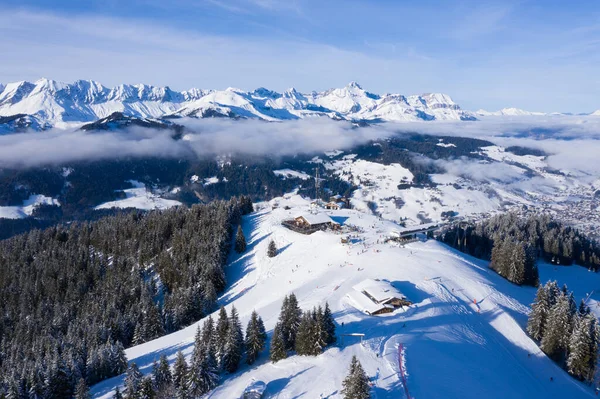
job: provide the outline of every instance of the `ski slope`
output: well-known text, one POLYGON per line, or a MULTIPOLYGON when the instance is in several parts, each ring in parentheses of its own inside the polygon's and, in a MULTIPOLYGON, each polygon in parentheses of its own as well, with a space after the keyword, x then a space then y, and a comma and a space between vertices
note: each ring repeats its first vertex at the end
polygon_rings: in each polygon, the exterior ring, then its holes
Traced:
MULTIPOLYGON (((338 344, 317 357, 294 356, 274 364, 269 362, 266 350, 254 366, 242 365, 237 373, 225 376, 220 385, 207 398, 239 398, 245 387, 253 380, 266 382, 265 398, 341 398, 340 388, 352 355, 357 356, 373 382, 373 399, 412 398, 582 398, 595 396, 591 388, 574 380, 544 355, 523 331, 530 305, 535 295, 535 288, 514 286, 488 269, 486 262, 465 256, 435 241, 417 242, 402 247, 382 241, 389 231, 398 228, 395 224, 355 210, 345 210, 326 212, 344 226, 354 225, 362 229, 352 246, 340 243, 341 234, 328 231, 305 236, 283 228, 280 222, 308 210, 309 202, 296 195, 289 195, 258 206, 258 211, 244 218, 243 229, 248 241, 248 251, 240 256, 232 256, 226 272, 230 286, 218 300, 229 309, 232 304, 238 309, 244 328, 254 308, 262 317, 270 337, 277 319, 284 294, 294 292, 304 310, 329 301, 337 324, 338 344), (353 308, 345 297, 353 286, 366 278, 385 279, 415 303, 408 310, 375 317, 366 315, 353 308), (272 238, 281 252, 274 258, 267 258, 267 245, 272 238), (363 344, 357 337, 341 336, 353 333, 365 334, 363 344), (270 207, 276 202, 280 205, 276 210, 270 207)), ((137 363, 143 373, 150 373, 153 361, 165 353, 173 363, 178 349, 191 356, 196 324, 172 334, 126 350, 128 359, 137 363)), ((556 278, 560 284, 566 282, 579 299, 600 285, 599 276, 579 267, 556 268, 541 264, 541 279, 556 278)), ((94 398, 110 398, 115 387, 123 384, 123 375, 91 387, 94 398)), ((600 298, 594 293, 590 303, 600 298)))

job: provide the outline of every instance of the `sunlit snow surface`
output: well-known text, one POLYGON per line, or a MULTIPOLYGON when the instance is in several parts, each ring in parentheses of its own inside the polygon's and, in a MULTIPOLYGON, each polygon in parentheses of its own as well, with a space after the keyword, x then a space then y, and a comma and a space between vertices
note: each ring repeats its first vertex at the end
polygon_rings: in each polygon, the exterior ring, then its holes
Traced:
POLYGON ((133 188, 123 190, 126 196, 125 199, 107 202, 95 207, 95 209, 126 208, 135 208, 144 210, 161 209, 165 209, 182 204, 178 201, 165 199, 155 194, 150 190, 146 188, 145 184, 132 180, 129 182, 135 187, 133 188))
POLYGON ((58 200, 42 195, 35 195, 31 195, 28 199, 24 201, 22 206, 0 206, 0 218, 14 219, 18 219, 25 218, 32 215, 36 207, 40 205, 50 205, 61 206, 58 200))
MULTIPOLYGON (((258 206, 260 210, 244 218, 243 228, 248 241, 248 252, 231 258, 226 270, 229 286, 218 301, 229 309, 232 303, 238 308, 244 327, 253 309, 261 315, 270 335, 277 320, 283 296, 294 291, 304 309, 329 302, 337 324, 338 344, 317 357, 294 356, 274 364, 268 361, 266 350, 254 366, 242 365, 238 372, 224 376, 220 386, 208 398, 239 398, 244 389, 253 380, 266 382, 265 398, 341 398, 340 389, 352 356, 357 355, 373 382, 373 397, 378 399, 406 397, 399 373, 398 344, 404 344, 404 365, 407 376, 407 388, 412 398, 573 398, 594 397, 593 389, 576 381, 540 352, 537 346, 523 331, 529 306, 535 295, 535 288, 515 286, 488 269, 486 262, 467 257, 435 241, 412 243, 403 248, 393 244, 383 244, 383 238, 398 225, 355 210, 326 212, 341 224, 358 226, 365 231, 358 234, 359 243, 349 246, 340 242, 341 235, 331 232, 319 232, 306 236, 282 228, 281 221, 308 210, 309 202, 292 194, 258 206), (367 278, 385 279, 415 303, 409 310, 376 317, 361 314, 347 302, 346 295, 353 286, 367 278), (267 258, 267 245, 272 238, 280 250, 275 258, 267 258), (362 346, 355 337, 341 337, 350 333, 362 333, 366 335, 362 346), (279 208, 270 210, 276 202, 279 208)), ((197 323, 185 329, 127 350, 128 360, 136 362, 144 374, 150 374, 153 362, 163 353, 173 362, 178 349, 190 357, 197 323)), ((541 264, 541 281, 556 277, 560 285, 566 282, 579 299, 600 285, 600 277, 580 267, 555 268, 541 264)), ((109 398, 114 387, 123 384, 123 375, 101 383, 91 388, 95 398, 109 398)), ((597 314, 595 302, 600 296, 593 293, 590 303, 597 314)))

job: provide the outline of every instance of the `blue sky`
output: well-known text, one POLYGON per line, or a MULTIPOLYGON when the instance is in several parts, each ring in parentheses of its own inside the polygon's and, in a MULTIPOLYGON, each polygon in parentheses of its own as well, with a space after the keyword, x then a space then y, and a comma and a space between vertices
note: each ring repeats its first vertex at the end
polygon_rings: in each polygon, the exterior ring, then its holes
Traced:
POLYGON ((293 86, 301 91, 322 90, 357 81, 367 90, 378 93, 393 92, 412 94, 436 91, 450 94, 463 108, 492 110, 512 106, 535 111, 589 112, 600 108, 600 1, 448 1, 264 0, 123 0, 85 1, 63 0, 0 0, 0 82, 37 79, 42 76, 59 80, 93 79, 110 86, 122 83, 144 83, 169 86, 177 91, 194 87, 222 89, 231 86, 249 90, 261 86, 280 91, 293 86))

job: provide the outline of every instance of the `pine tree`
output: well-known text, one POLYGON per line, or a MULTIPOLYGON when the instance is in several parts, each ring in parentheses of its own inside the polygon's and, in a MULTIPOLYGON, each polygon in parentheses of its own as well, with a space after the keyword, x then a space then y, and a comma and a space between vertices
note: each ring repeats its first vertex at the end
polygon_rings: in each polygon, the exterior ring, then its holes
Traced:
POLYGON ((569 336, 571 328, 572 317, 570 313, 570 306, 568 296, 561 292, 558 296, 556 303, 549 311, 543 336, 541 343, 541 349, 549 356, 557 360, 561 359, 568 348, 569 336))
POLYGON ((525 265, 526 255, 524 246, 521 244, 512 242, 509 244, 510 252, 507 268, 507 279, 512 282, 518 285, 521 285, 525 283, 525 265))
POLYGON ((229 326, 229 320, 225 309, 222 305, 219 312, 219 315, 215 330, 216 335, 215 340, 216 358, 219 368, 223 369, 223 364, 224 350, 226 342, 229 326))
POLYGON ((83 378, 81 378, 78 383, 76 388, 75 395, 75 399, 91 399, 91 394, 90 396, 89 388, 83 378))
POLYGON ((588 307, 583 299, 581 299, 578 311, 579 316, 583 316, 589 314, 591 311, 589 307, 588 307))
POLYGON ((205 357, 201 359, 198 359, 198 362, 193 362, 190 367, 188 379, 187 392, 193 397, 198 397, 203 395, 217 386, 219 379, 218 370, 216 366, 216 362, 211 352, 207 352, 205 357))
POLYGON ((327 333, 326 344, 331 345, 335 343, 337 339, 335 334, 336 328, 332 314, 329 306, 326 301, 324 312, 324 326, 327 333))
POLYGON ((136 364, 137 363, 131 362, 127 370, 125 380, 125 393, 128 399, 138 398, 138 394, 140 390, 143 376, 136 364))
POLYGON ((243 335, 241 325, 237 311, 233 305, 229 319, 229 326, 228 326, 223 355, 223 368, 230 373, 237 371, 243 352, 243 335))
POLYGON ((271 240, 269 243, 267 255, 272 258, 276 256, 277 256, 278 250, 274 240, 271 240))
POLYGON ((152 374, 157 394, 157 396, 162 396, 168 391, 172 384, 173 380, 168 361, 166 355, 160 355, 159 361, 154 363, 153 368, 152 374))
POLYGON ((144 377, 141 382, 137 398, 142 399, 155 399, 156 397, 156 392, 151 378, 149 377, 144 377))
POLYGON ((63 361, 61 355, 55 355, 55 360, 47 373, 45 384, 47 397, 66 398, 70 398, 73 394, 69 371, 63 361))
POLYGON ((534 302, 531 306, 531 311, 529 315, 527 329, 528 334, 536 340, 540 341, 542 339, 548 314, 550 309, 546 287, 540 286, 538 289, 534 302))
POLYGON ((247 364, 252 365, 256 360, 260 352, 265 349, 266 338, 267 338, 263 322, 259 315, 254 310, 253 312, 247 326, 246 331, 245 345, 246 349, 246 360, 247 364))
POLYGON ((246 240, 244 234, 242 230, 241 225, 239 225, 237 231, 235 241, 235 250, 236 252, 241 253, 245 252, 246 248, 246 240))
POLYGON ((187 384, 188 366, 184 356, 182 352, 178 351, 176 359, 174 363, 173 370, 173 382, 176 394, 179 399, 187 398, 187 384))
POLYGON ((596 369, 598 352, 598 344, 599 338, 596 318, 592 315, 587 314, 582 316, 577 317, 574 329, 569 341, 569 355, 567 361, 567 367, 570 374, 579 379, 591 382, 593 381, 596 369))
POLYGON ((304 312, 301 319, 300 323, 298 327, 297 334, 295 338, 295 350, 298 355, 313 355, 314 333, 314 329, 315 323, 310 312, 304 312))
POLYGON ((204 321, 203 325, 201 339, 201 345, 203 357, 210 355, 214 359, 216 359, 216 340, 215 329, 213 320, 211 316, 210 316, 204 321))
POLYGON ((28 392, 28 399, 44 399, 44 377, 42 372, 40 368, 36 366, 30 371, 29 382, 30 386, 28 392))
POLYGON ((349 373, 342 383, 343 387, 342 392, 344 399, 366 399, 370 398, 370 391, 369 380, 360 363, 355 356, 352 357, 349 373))
POLYGON ((270 352, 270 360, 274 362, 287 358, 287 351, 280 322, 275 325, 271 341, 270 352))
POLYGON ((506 268, 507 260, 507 249, 506 240, 499 238, 494 240, 491 256, 490 268, 491 268, 503 277, 507 278, 508 274, 507 267, 506 268))
POLYGON ((113 396, 113 399, 123 399, 123 396, 118 386, 117 388, 116 386, 115 391, 115 392, 113 396))
POLYGON ((547 295, 549 308, 553 307, 555 305, 560 293, 560 290, 556 281, 548 281, 545 286, 547 295))
POLYGON ((312 335, 313 344, 312 345, 312 351, 315 356, 323 352, 328 343, 329 334, 326 327, 325 318, 323 311, 320 305, 317 310, 313 312, 314 325, 312 335))
POLYGON ((281 311, 279 317, 279 322, 280 322, 285 344, 286 350, 294 350, 295 348, 296 335, 299 327, 302 316, 302 311, 298 305, 297 299, 294 293, 284 298, 281 311))

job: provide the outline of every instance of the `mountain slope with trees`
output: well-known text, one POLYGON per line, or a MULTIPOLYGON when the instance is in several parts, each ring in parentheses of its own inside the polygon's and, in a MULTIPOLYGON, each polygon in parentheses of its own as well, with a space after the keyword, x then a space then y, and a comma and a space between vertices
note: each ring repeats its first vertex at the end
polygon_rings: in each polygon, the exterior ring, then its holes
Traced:
POLYGON ((243 215, 252 211, 252 202, 245 197, 208 204, 144 214, 135 212, 88 222, 37 230, 0 242, 0 380, 0 391, 44 392, 51 397, 62 397, 55 392, 74 392, 77 383, 82 379, 90 385, 123 372, 127 364, 123 347, 145 342, 188 325, 213 310, 217 296, 226 286, 224 266, 231 248, 233 234, 243 215))

